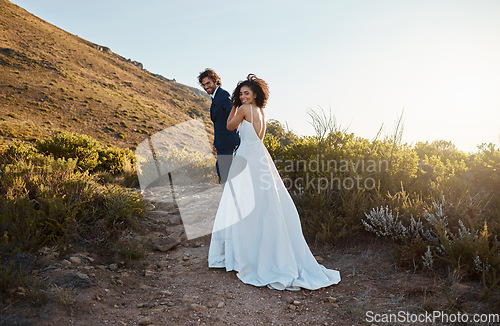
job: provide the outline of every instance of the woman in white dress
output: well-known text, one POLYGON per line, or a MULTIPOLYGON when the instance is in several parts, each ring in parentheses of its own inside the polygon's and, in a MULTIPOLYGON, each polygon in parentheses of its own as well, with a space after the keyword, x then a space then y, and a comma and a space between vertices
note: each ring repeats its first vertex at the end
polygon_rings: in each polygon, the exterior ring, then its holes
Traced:
POLYGON ((244 283, 281 290, 296 290, 303 288, 314 290, 340 282, 340 272, 326 268, 318 263, 312 254, 303 236, 298 212, 263 142, 266 127, 264 111, 269 92, 266 82, 250 73, 245 81, 239 82, 232 96, 233 108, 228 118, 227 130, 239 129, 241 143, 234 157, 219 205, 214 224, 208 258, 209 267, 238 271, 237 276, 244 283))

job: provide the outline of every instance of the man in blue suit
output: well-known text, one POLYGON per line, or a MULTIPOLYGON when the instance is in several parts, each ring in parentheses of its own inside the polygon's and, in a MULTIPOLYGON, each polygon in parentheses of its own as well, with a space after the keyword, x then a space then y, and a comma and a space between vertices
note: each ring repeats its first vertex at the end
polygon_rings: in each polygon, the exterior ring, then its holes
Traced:
POLYGON ((240 143, 240 137, 237 129, 233 131, 228 131, 226 126, 228 117, 232 109, 232 105, 229 93, 220 87, 221 83, 219 76, 211 69, 207 69, 199 74, 198 78, 199 82, 204 89, 212 98, 212 103, 210 109, 210 115, 211 119, 214 124, 214 138, 213 149, 217 154, 216 170, 222 185, 226 182, 230 166, 232 162, 234 152, 240 143))

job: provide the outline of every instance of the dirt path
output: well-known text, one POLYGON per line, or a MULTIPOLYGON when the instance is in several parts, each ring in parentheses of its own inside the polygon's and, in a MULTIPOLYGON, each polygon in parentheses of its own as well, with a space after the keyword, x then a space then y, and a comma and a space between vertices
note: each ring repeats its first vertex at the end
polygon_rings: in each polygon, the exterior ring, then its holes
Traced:
MULTIPOLYGON (((388 246, 376 241, 334 249, 324 248, 312 248, 313 252, 325 267, 340 270, 342 279, 339 284, 321 290, 279 291, 243 284, 234 273, 219 269, 208 269, 207 262, 209 236, 183 242, 166 252, 159 251, 176 244, 182 228, 177 222, 175 207, 164 205, 158 213, 160 205, 156 204, 156 209, 142 223, 148 239, 147 255, 139 266, 129 268, 120 263, 112 264, 99 262, 99 258, 86 253, 75 254, 70 257, 54 258, 53 264, 42 270, 35 272, 38 278, 51 281, 60 285, 53 288, 56 299, 42 307, 26 306, 17 309, 14 303, 2 308, 2 313, 8 313, 19 322, 13 325, 55 325, 366 325, 378 324, 366 320, 368 310, 384 314, 406 311, 419 314, 435 310, 462 309, 476 313, 483 308, 478 302, 480 293, 479 284, 460 284, 458 280, 442 280, 435 277, 400 269, 395 265, 388 246), (442 285, 447 283, 452 286, 452 292, 445 296, 442 285)), ((51 256, 50 250, 43 254, 51 256)))

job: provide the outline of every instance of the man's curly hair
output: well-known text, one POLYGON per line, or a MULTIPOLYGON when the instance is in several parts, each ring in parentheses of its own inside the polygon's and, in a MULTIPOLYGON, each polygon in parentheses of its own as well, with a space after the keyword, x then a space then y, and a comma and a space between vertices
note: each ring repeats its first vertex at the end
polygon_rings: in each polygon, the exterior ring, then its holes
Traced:
POLYGON ((204 77, 209 77, 214 83, 215 85, 220 86, 221 86, 221 81, 219 77, 215 72, 215 71, 209 68, 206 68, 204 71, 199 74, 198 79, 198 80, 201 86, 202 82, 202 79, 206 78, 204 77))

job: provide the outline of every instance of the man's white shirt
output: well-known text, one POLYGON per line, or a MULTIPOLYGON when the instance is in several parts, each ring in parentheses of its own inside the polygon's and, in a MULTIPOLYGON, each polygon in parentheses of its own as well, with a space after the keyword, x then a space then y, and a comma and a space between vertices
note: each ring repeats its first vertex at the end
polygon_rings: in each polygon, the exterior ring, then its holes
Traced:
POLYGON ((216 89, 213 93, 214 94, 209 95, 213 98, 212 99, 214 98, 216 93, 219 88, 219 87, 218 85, 216 89))

